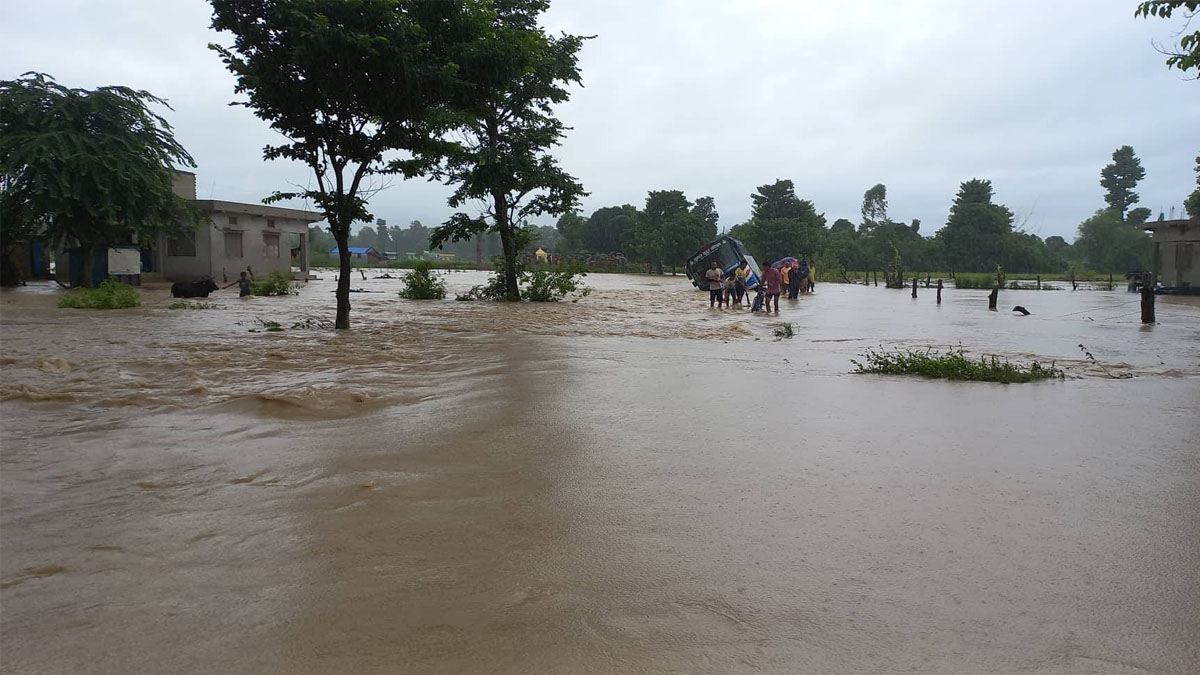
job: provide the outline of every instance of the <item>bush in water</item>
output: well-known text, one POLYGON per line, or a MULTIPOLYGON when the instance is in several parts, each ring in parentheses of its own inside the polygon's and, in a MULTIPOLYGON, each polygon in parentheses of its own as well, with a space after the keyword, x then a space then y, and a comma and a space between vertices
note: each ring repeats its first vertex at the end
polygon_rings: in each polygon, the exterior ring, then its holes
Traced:
MULTIPOLYGON (((591 289, 582 283, 582 279, 587 273, 586 267, 578 263, 563 266, 556 270, 538 270, 531 273, 523 268, 519 269, 518 278, 523 299, 533 302, 557 302, 569 297, 573 303, 590 294, 591 289)), ((497 274, 490 277, 487 283, 472 288, 465 293, 456 296, 456 300, 464 301, 479 300, 502 300, 505 295, 502 277, 497 274)))
POLYGON ((105 280, 96 289, 77 289, 64 294, 58 301, 58 308, 113 309, 136 307, 140 305, 140 297, 138 291, 129 285, 118 282, 110 278, 105 280))
POLYGON ((251 295, 260 296, 273 296, 298 295, 299 290, 290 275, 279 271, 273 271, 266 277, 251 282, 250 291, 251 295))
POLYGON ((429 261, 417 261, 413 266, 412 270, 403 275, 405 286, 399 293, 401 297, 414 300, 441 299, 446 296, 445 282, 433 272, 433 264, 429 261))
POLYGON ((897 350, 893 351, 868 349, 863 356, 866 363, 851 359, 856 368, 855 373, 896 374, 911 374, 928 378, 1009 383, 1026 382, 1051 378, 1064 379, 1064 373, 1052 364, 1047 367, 1035 362, 1028 367, 991 357, 981 356, 978 361, 968 359, 961 348, 944 353, 933 351, 897 350))
POLYGON ((572 265, 558 271, 538 270, 528 274, 528 286, 523 292, 523 297, 532 302, 556 302, 570 297, 573 303, 590 294, 590 289, 582 283, 582 277, 587 276, 586 268, 581 265, 572 265))

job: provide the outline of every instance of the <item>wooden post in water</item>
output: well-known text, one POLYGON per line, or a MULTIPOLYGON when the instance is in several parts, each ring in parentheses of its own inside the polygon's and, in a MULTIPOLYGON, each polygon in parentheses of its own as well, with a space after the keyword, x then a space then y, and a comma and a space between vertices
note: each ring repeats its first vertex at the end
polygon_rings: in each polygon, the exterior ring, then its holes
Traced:
POLYGON ((911 296, 913 299, 917 298, 917 290, 918 278, 914 277, 912 281, 912 285, 911 296))
POLYGON ((873 272, 873 276, 874 286, 877 287, 878 285, 878 277, 877 270, 873 272))
POLYGON ((942 300, 943 281, 940 278, 937 283, 937 299, 936 301, 939 306, 942 300))
POLYGON ((1154 286, 1151 284, 1144 284, 1140 290, 1141 296, 1141 321, 1145 324, 1153 324, 1156 322, 1155 311, 1155 301, 1154 286))
POLYGON ((1112 290, 1115 288, 1113 275, 1114 274, 1110 273, 1109 286, 1108 290, 1112 290))
POLYGON ((1041 275, 1038 275, 1037 280, 1037 288, 1038 290, 1042 290, 1042 280, 1041 275))
POLYGON ((989 310, 996 311, 997 309, 998 298, 999 288, 997 287, 992 290, 988 297, 989 301, 989 310))

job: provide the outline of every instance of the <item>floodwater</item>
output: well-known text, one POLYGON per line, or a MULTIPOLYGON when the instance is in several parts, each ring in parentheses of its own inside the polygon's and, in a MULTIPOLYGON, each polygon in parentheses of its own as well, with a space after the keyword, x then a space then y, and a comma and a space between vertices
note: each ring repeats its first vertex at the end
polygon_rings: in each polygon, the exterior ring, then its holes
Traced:
MULTIPOLYGON (((987 311, 985 291, 910 292, 826 284, 770 317, 715 309, 683 279, 593 275, 591 297, 554 305, 405 301, 396 296, 400 281, 358 279, 350 333, 291 326, 333 316, 332 274, 293 297, 237 299, 231 289, 213 295, 218 310, 170 311, 166 289, 146 289, 140 309, 106 312, 54 309, 58 290, 44 285, 0 292, 0 670, 6 673, 975 673, 1194 674, 1200 671, 1200 300, 1158 298, 1158 326, 1139 325, 1137 296, 1119 291, 1003 291, 1000 309, 1023 304, 1031 316, 987 311), (962 349, 1063 366, 1068 378, 1022 386, 851 375, 850 358, 880 344, 962 349), (796 338, 777 341, 772 333, 784 320, 795 324, 796 338), (278 321, 287 331, 264 333, 261 321, 278 321)), ((452 292, 482 281, 483 274, 448 274, 452 292)))

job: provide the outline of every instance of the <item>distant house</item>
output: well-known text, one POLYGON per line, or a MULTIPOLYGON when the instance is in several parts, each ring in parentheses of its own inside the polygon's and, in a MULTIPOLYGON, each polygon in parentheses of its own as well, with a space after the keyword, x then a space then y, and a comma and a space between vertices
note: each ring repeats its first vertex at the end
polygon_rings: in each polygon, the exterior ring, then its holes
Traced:
POLYGON ((1182 292, 1200 293, 1200 219, 1177 219, 1148 222, 1142 226, 1153 234, 1155 275, 1165 289, 1177 289, 1182 292))
POLYGON ((442 253, 441 252, 433 254, 433 259, 439 261, 453 261, 457 259, 457 255, 453 253, 442 253))
MULTIPOLYGON (((386 259, 381 253, 372 247, 348 247, 352 263, 355 262, 363 264, 374 265, 386 259)), ((330 255, 334 258, 339 258, 340 254, 340 248, 335 248, 330 251, 330 255)))

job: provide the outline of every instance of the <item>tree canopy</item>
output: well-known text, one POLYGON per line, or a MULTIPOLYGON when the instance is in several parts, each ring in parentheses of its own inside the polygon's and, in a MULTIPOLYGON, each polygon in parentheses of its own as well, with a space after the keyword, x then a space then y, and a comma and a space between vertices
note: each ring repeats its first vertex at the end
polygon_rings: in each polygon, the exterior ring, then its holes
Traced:
MULTIPOLYGON (((17 79, 0 82, 0 207, 2 262, 6 282, 16 282, 8 257, 14 247, 37 235, 53 247, 78 245, 88 247, 137 242, 147 245, 160 232, 180 232, 196 226, 201 216, 189 203, 172 192, 174 167, 195 165, 190 155, 175 139, 170 124, 150 106, 169 108, 166 102, 147 92, 120 86, 106 86, 91 90, 64 87, 43 73, 26 73, 17 79)), ((85 274, 85 283, 90 284, 90 274, 85 274)))
POLYGON ((1114 151, 1112 157, 1113 161, 1102 169, 1100 184, 1106 191, 1105 200, 1108 204, 1108 208, 1118 213, 1121 219, 1125 219, 1127 211, 1140 199, 1135 189, 1137 185, 1145 176, 1145 171, 1131 146, 1125 145, 1114 151))
POLYGON ((1200 11, 1200 0, 1148 0, 1138 4, 1134 14, 1143 18, 1172 18, 1178 10, 1184 19, 1183 27, 1179 30, 1179 47, 1172 49, 1155 45, 1163 53, 1168 56, 1166 62, 1169 68, 1176 68, 1186 74, 1193 69, 1197 71, 1195 77, 1200 78, 1200 25, 1193 32, 1188 32, 1193 20, 1200 11))
POLYGON ((991 180, 973 179, 961 184, 958 194, 952 206, 947 224, 937 234, 944 244, 946 260, 952 270, 987 270, 1003 262, 1006 236, 1012 232, 1013 214, 1007 207, 992 203, 993 190, 991 180))
POLYGON ((517 255, 531 240, 524 228, 529 217, 545 214, 558 215, 573 211, 584 192, 579 182, 559 166, 550 151, 564 135, 567 127, 553 115, 553 106, 569 99, 568 85, 581 83, 577 57, 585 38, 571 35, 552 36, 538 25, 538 18, 548 7, 546 0, 495 0, 490 3, 490 27, 486 37, 459 55, 458 71, 467 84, 453 102, 470 120, 460 128, 465 141, 441 154, 445 161, 433 173, 455 188, 448 202, 453 209, 473 201, 487 204, 482 217, 459 212, 432 233, 432 245, 474 237, 489 230, 500 234, 505 260, 501 274, 507 300, 520 300, 517 255))
POLYGON ((421 175, 449 148, 441 134, 462 122, 446 105, 465 86, 457 75, 453 61, 487 29, 488 16, 475 2, 410 0, 291 0, 213 0, 213 29, 233 36, 232 46, 210 45, 238 80, 234 92, 247 95, 242 103, 287 139, 264 149, 264 158, 300 161, 312 170, 317 186, 296 192, 275 192, 265 202, 301 197, 312 201, 325 215, 330 231, 341 250, 335 327, 349 329, 350 256, 347 248, 352 223, 371 220, 366 195, 379 187, 371 178, 385 174, 421 175), (398 151, 410 153, 411 159, 385 161, 385 156, 398 151))

